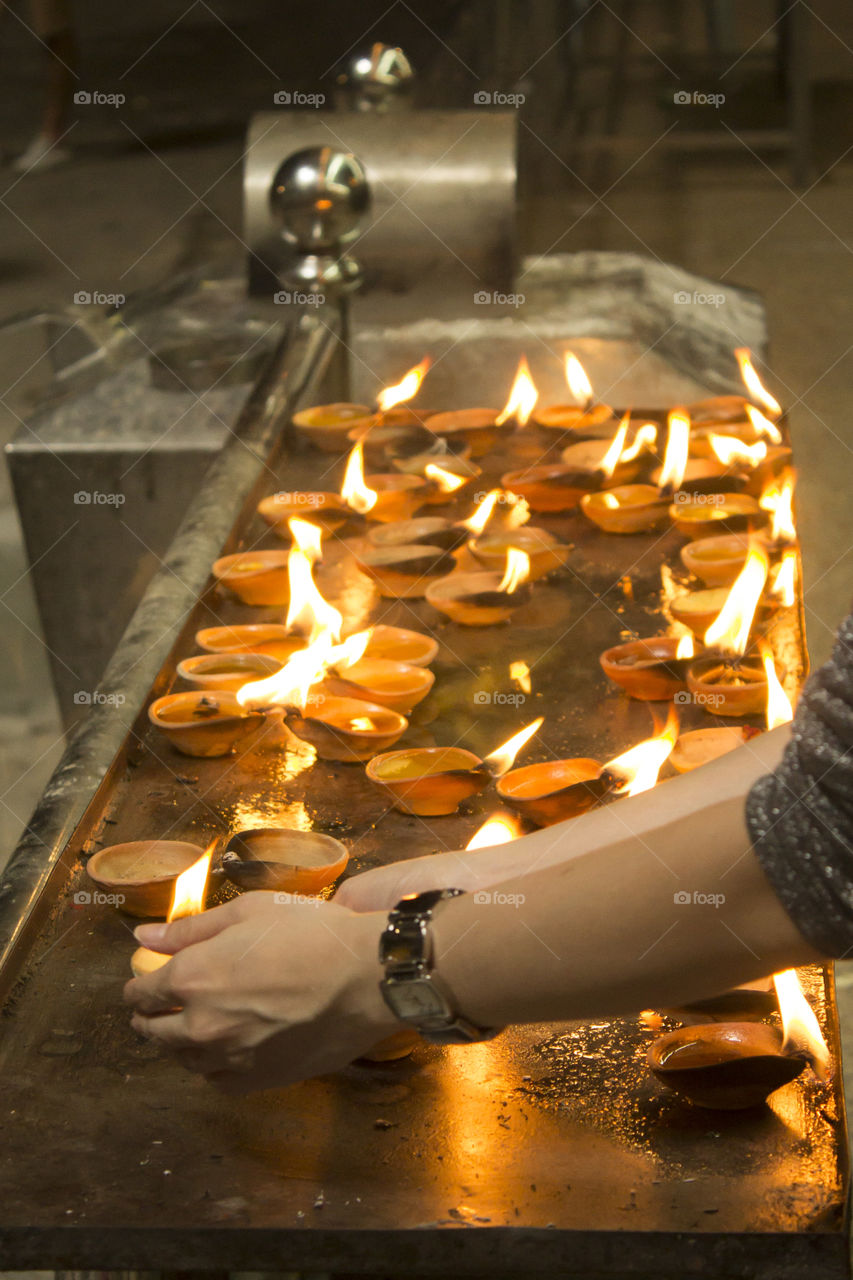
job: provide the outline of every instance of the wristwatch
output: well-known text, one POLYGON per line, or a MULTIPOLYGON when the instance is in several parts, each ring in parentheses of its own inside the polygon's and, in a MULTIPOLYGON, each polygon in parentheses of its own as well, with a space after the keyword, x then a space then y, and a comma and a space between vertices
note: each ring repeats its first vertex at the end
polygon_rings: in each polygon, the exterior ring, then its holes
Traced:
POLYGON ((465 891, 451 887, 404 896, 390 913, 387 925, 380 937, 379 956, 385 975, 379 985, 384 1000, 395 1015, 433 1043, 443 1045, 474 1043, 494 1038, 503 1028, 485 1029, 475 1026, 455 1012, 441 987, 435 980, 433 942, 430 927, 434 907, 440 902, 461 895, 465 891))

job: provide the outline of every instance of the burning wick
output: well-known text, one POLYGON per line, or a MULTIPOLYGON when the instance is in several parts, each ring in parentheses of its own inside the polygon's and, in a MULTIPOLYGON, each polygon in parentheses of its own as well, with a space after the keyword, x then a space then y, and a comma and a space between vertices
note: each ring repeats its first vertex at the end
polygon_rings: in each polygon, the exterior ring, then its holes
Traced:
POLYGON ((469 851, 490 847, 510 842, 518 837, 520 832, 519 823, 510 815, 495 815, 486 821, 471 838, 465 847, 469 851))
POLYGON ((797 554, 795 549, 789 548, 784 553, 780 564, 775 575, 771 589, 773 595, 779 598, 782 605, 789 608, 795 603, 796 595, 796 572, 797 554))
POLYGON ((767 417, 751 404, 746 404, 746 411, 754 430, 760 436, 766 436, 772 444, 778 445, 782 443, 782 435, 777 426, 767 417))
POLYGON ((598 465, 597 470, 606 479, 611 478, 618 464, 622 458, 630 421, 630 411, 625 413, 609 447, 598 465))
POLYGON ((771 537, 774 542, 795 542, 797 537, 796 528, 793 517, 793 504, 794 476, 790 473, 782 480, 781 485, 772 483, 765 489, 759 500, 759 505, 765 510, 771 512, 771 537))
POLYGON ((679 408, 668 412, 668 432, 665 456, 658 483, 661 491, 669 493, 677 491, 683 480, 688 461, 691 421, 685 410, 679 408))
POLYGON ((530 694, 532 689, 530 668, 526 662, 522 661, 515 661, 510 664, 509 671, 510 679, 517 684, 520 689, 526 694, 530 694))
POLYGON ((526 426, 538 398, 538 391, 532 379, 526 357, 521 356, 515 378, 505 407, 495 420, 496 426, 504 425, 511 417, 515 419, 518 428, 526 426))
POLYGON ((530 558, 527 553, 515 547, 510 547, 507 552, 505 571, 497 590, 511 595, 525 582, 529 579, 530 569, 530 558))
POLYGON ((768 730, 790 722, 793 718, 793 708, 780 682, 776 670, 773 654, 767 643, 761 643, 760 648, 762 662, 765 672, 768 687, 766 711, 766 721, 768 730))
POLYGON ((767 457, 767 444, 762 440, 753 445, 748 445, 733 437, 710 434, 709 441, 712 449, 718 459, 724 466, 743 465, 754 468, 767 457))
POLYGON ((744 655, 747 648, 753 619, 767 579, 769 566, 766 552, 760 546, 751 546, 743 568, 733 584, 721 611, 705 633, 704 642, 707 647, 721 651, 735 657, 744 655))
POLYGON ((820 1080, 826 1080, 828 1076, 829 1052, 814 1011, 804 995, 796 970, 790 969, 773 975, 783 1029, 782 1054, 805 1057, 820 1080))
POLYGON ((577 357, 572 352, 566 352, 564 359, 564 369, 566 381, 574 401, 587 411, 592 407, 594 400, 593 388, 583 366, 577 357))
POLYGON ((432 362, 430 356, 425 356, 420 362, 406 373, 399 383, 389 387, 380 392, 377 398, 377 403, 380 411, 385 412, 397 405, 413 398, 417 392, 432 362))
POLYGON ((674 709, 670 708, 666 723, 662 731, 652 738, 648 739, 609 761, 603 768, 607 772, 624 775, 626 781, 614 794, 619 797, 637 795, 656 786, 660 770, 674 748, 678 735, 679 721, 674 709))
POLYGON ((544 717, 539 717, 519 731, 504 743, 485 757, 483 762, 490 774, 496 778, 503 776, 512 766, 519 752, 541 727, 544 722, 544 717))
POLYGON ((781 406, 763 385, 753 365, 750 350, 746 348, 737 348, 734 353, 739 365, 742 379, 751 398, 759 403, 772 418, 778 418, 782 412, 781 406))
POLYGON ((442 493, 451 494, 466 483, 466 477, 455 475, 434 463, 427 463, 423 473, 437 484, 442 493))
MULTIPOLYGON (((203 911, 208 874, 212 855, 217 842, 216 836, 210 842, 204 854, 176 879, 171 906, 167 915, 167 923, 184 917, 199 914, 203 911)), ((131 967, 135 977, 140 977, 155 971, 172 959, 170 955, 140 947, 131 956, 131 967)))

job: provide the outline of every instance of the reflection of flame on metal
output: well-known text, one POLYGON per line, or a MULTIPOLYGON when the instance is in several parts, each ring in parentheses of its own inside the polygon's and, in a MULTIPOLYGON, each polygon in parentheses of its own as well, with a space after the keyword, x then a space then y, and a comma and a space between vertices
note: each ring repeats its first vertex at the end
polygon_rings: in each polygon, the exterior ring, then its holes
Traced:
POLYGON ((827 1078, 830 1058, 829 1051, 814 1012, 803 992, 796 970, 790 969, 774 974, 773 981, 777 996, 783 1028, 783 1052, 808 1058, 816 1075, 823 1080, 827 1078))
POLYGON ((659 487, 677 490, 682 483, 688 460, 691 423, 686 411, 682 409, 674 409, 668 413, 668 431, 666 449, 659 481, 659 487))
POLYGON ((626 439, 630 421, 630 412, 626 412, 623 417, 610 445, 598 466, 598 470, 607 478, 611 477, 623 454, 626 439))
POLYGON ((635 433, 632 443, 623 449, 620 460, 625 463, 635 460, 641 453, 652 450, 656 444, 658 431, 657 425, 652 423, 643 423, 635 433))
POLYGON ((527 663, 523 661, 515 661, 510 664, 509 671, 510 677, 524 693, 529 694, 532 687, 531 680, 530 669, 527 663))
POLYGON ((478 830, 466 845, 466 850, 471 850, 490 847, 506 843, 518 837, 520 833, 520 827, 516 819, 511 815, 495 815, 487 820, 478 830))
POLYGON ((497 590, 512 595, 522 584, 528 580, 530 572, 530 557, 526 552, 512 546, 507 551, 505 571, 497 590))
POLYGON ((734 353, 739 365, 742 379, 751 398, 763 407, 772 418, 780 417, 782 411, 781 406, 763 385, 752 363, 751 354, 749 348, 737 348, 734 353))
POLYGON ((677 646, 675 655, 677 659, 687 659, 692 658, 695 654, 695 647, 693 633, 688 631, 680 637, 677 646))
POLYGON ((485 757, 484 763, 493 777, 501 777, 511 768, 520 751, 539 729, 544 722, 544 717, 540 717, 527 725, 485 757))
POLYGON ((452 493, 466 483, 466 478, 452 473, 443 469, 435 463, 427 463, 423 473, 437 484, 442 493, 448 494, 452 493))
POLYGON ((347 461, 343 483, 341 489, 341 498, 358 514, 367 514, 376 504, 379 495, 366 485, 364 476, 362 443, 359 441, 352 450, 347 461))
POLYGON ((719 461, 725 466, 742 465, 754 468, 767 457, 767 444, 763 441, 759 441, 753 445, 748 445, 734 437, 711 434, 709 440, 711 447, 719 461))
POLYGON ((795 541, 797 536, 793 515, 793 495, 795 479, 793 472, 788 471, 781 481, 775 480, 770 481, 763 491, 759 500, 760 506, 771 513, 771 536, 774 541, 789 542, 795 541))
POLYGON ((207 879, 212 855, 216 842, 214 837, 203 855, 176 879, 171 906, 167 918, 168 922, 188 916, 199 914, 203 911, 207 879))
POLYGON ((782 444, 782 433, 773 421, 752 405, 746 404, 746 411, 754 429, 759 436, 764 436, 773 444, 782 444))
POLYGON ((781 561, 773 579, 771 590, 772 595, 778 598, 783 606, 790 607, 795 603, 796 595, 796 575, 797 553, 794 548, 789 548, 784 553, 781 561))
POLYGON ((760 641, 759 648, 766 677, 768 689, 766 711, 766 721, 768 730, 790 722, 793 718, 793 708, 780 682, 776 671, 773 652, 765 641, 760 641))
POLYGON ((751 545, 743 568, 735 580, 720 612, 705 633, 704 641, 707 646, 732 655, 743 655, 746 651, 753 619, 767 579, 769 565, 766 551, 760 545, 751 545))
POLYGON ((678 735, 679 722, 674 708, 670 708, 663 730, 657 734, 607 762, 605 772, 624 775, 625 781, 616 793, 620 796, 634 796, 655 786, 660 770, 672 751, 678 735))
POLYGON ((587 410, 593 402, 593 388, 582 364, 572 352, 566 352, 564 359, 565 378, 574 401, 587 410))
POLYGON ((384 412, 401 403, 411 399, 417 392, 432 362, 429 356, 425 356, 419 363, 406 373, 400 382, 385 389, 378 394, 377 401, 379 408, 384 412))
POLYGON ((522 355, 506 405, 496 420, 497 425, 501 425, 514 417, 519 427, 523 427, 527 423, 538 398, 538 391, 532 379, 526 357, 522 355))

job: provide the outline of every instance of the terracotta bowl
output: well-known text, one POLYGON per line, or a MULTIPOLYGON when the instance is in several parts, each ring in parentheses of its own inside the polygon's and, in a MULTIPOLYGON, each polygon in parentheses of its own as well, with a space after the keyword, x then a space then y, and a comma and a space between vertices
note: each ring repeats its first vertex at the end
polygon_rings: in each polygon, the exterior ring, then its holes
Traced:
POLYGON ((738 1110, 761 1105, 771 1093, 797 1077, 806 1065, 805 1058, 781 1054, 782 1036, 778 1030, 759 1022, 730 1023, 716 1022, 706 1025, 682 1027, 654 1041, 648 1050, 648 1064, 659 1081, 701 1107, 722 1110, 738 1110))
POLYGON ((688 688, 695 701, 712 714, 720 716, 742 716, 763 714, 767 705, 768 688, 765 671, 760 661, 749 657, 740 660, 736 666, 722 658, 710 656, 698 659, 689 669, 687 682, 688 688), (735 669, 739 674, 740 682, 735 684, 725 678, 735 669))
POLYGON ((674 502, 669 509, 670 518, 678 531, 687 536, 696 539, 724 533, 737 533, 761 529, 769 523, 769 513, 761 508, 755 498, 744 494, 723 494, 719 495, 683 495, 683 500, 674 502))
POLYGON ((363 656, 374 658, 385 658, 417 666, 429 666, 435 659, 439 650, 439 643, 433 637, 417 631, 381 624, 371 627, 371 636, 363 656))
POLYGON ((366 771, 368 779, 399 811, 424 816, 437 816, 455 813, 462 801, 483 791, 491 780, 491 773, 478 756, 461 748, 432 747, 393 751, 376 756, 368 763, 366 771))
POLYGON ((741 571, 745 564, 750 544, 750 536, 746 534, 728 534, 694 540, 681 547, 680 557, 685 567, 702 580, 706 587, 730 586, 741 571))
POLYGON ((427 449, 433 439, 432 433, 423 425, 423 421, 416 411, 402 406, 383 413, 377 413, 371 425, 366 428, 359 423, 347 433, 350 444, 362 443, 364 460, 372 466, 383 467, 389 458, 400 452, 413 453, 427 449))
POLYGON ((419 543, 412 545, 397 545, 369 548, 356 553, 356 561, 360 570, 374 581, 379 592, 384 598, 407 599, 424 597, 430 583, 440 579, 454 568, 453 556, 442 547, 419 543))
POLYGON ((693 730, 680 735, 669 758, 669 763, 680 773, 689 772, 737 748, 762 731, 745 726, 720 726, 693 730))
MULTIPOLYGON (((729 587, 713 587, 687 592, 674 598, 670 605, 670 612, 677 621, 689 627, 697 638, 702 639, 710 626, 720 613, 729 595, 729 587)), ((776 602, 769 597, 761 600, 758 607, 758 615, 766 615, 776 608, 776 602)))
POLYGON ((707 397, 687 405, 687 412, 693 424, 703 426, 707 424, 745 424, 750 425, 746 408, 748 401, 741 395, 727 394, 707 397))
POLYGON ((241 741, 256 731, 264 723, 265 717, 261 712, 245 712, 233 692, 198 691, 170 694, 155 700, 150 706, 148 712, 149 720, 181 754, 199 757, 215 757, 227 754, 241 741))
POLYGON ((608 406, 599 403, 586 409, 578 405, 557 404, 534 409, 532 419, 538 426, 559 431, 572 431, 582 434, 595 428, 612 429, 611 434, 616 431, 617 425, 612 409, 608 406))
POLYGON ((245 604, 256 606, 269 605, 286 605, 289 601, 288 551, 244 551, 225 556, 215 561, 212 570, 219 583, 245 604))
POLYGON ((347 848, 339 841, 319 832, 276 828, 260 828, 237 832, 232 835, 220 860, 221 867, 228 879, 242 890, 275 890, 289 894, 314 895, 333 883, 345 870, 349 856, 347 848))
POLYGON ((364 761, 392 747, 408 727, 408 722, 402 714, 377 704, 351 698, 346 698, 319 691, 311 691, 309 704, 304 713, 294 709, 285 711, 286 725, 296 737, 314 747, 320 759, 347 762, 364 761))
POLYGON ((368 531, 368 540, 377 547, 395 547, 401 545, 425 544, 451 551, 463 544, 468 536, 467 530, 458 524, 439 516, 417 518, 386 525, 377 525, 368 531))
POLYGON ((546 530, 527 525, 512 531, 489 531, 468 541, 468 548, 473 556, 488 570, 503 573, 508 551, 513 548, 526 552, 530 561, 530 581, 536 581, 564 566, 571 552, 571 547, 559 543, 555 537, 546 530))
MULTIPOLYGON (((742 471, 733 466, 728 467, 715 459, 689 459, 677 492, 684 494, 716 494, 739 493, 745 488, 746 478, 742 471)), ((652 472, 650 479, 654 485, 660 486, 662 475, 662 466, 652 472)))
POLYGON ((430 583, 425 592, 426 599, 433 607, 459 624, 473 626, 485 626, 507 621, 517 609, 530 599, 530 583, 524 584, 510 594, 498 590, 503 577, 502 573, 476 572, 472 573, 454 573, 430 583))
POLYGON ((433 434, 451 440, 460 436, 470 445, 472 457, 479 457, 489 452, 497 439, 501 429, 496 424, 496 419, 499 415, 500 410, 485 408, 460 409, 430 415, 425 424, 433 434))
POLYGON ((614 488, 585 494, 580 501, 581 511, 604 532, 622 534, 633 534, 652 531, 665 525, 669 519, 669 501, 662 498, 656 486, 641 484, 619 485, 614 488))
MULTIPOLYGON (((582 473, 589 473, 598 477, 596 487, 602 487, 600 468, 612 442, 612 437, 605 439, 589 439, 573 443, 562 449, 561 454, 562 465, 582 473)), ((640 469, 641 463, 639 458, 617 464, 606 483, 608 487, 632 482, 640 469)))
POLYGON ((190 657, 178 663, 176 670, 178 676, 197 689, 227 690, 235 692, 250 682, 267 678, 281 669, 283 663, 276 658, 258 653, 233 653, 220 655, 212 654, 190 657))
POLYGON ((165 917, 170 909, 175 883, 179 876, 203 856, 204 848, 188 842, 152 839, 129 842, 103 848, 89 858, 85 868, 89 878, 104 892, 122 899, 115 904, 125 913, 138 918, 152 918, 165 917))
POLYGON ((212 654, 239 653, 250 653, 263 654, 275 658, 283 664, 296 652, 306 646, 304 637, 290 635, 283 623, 256 623, 203 628, 196 632, 195 641, 201 649, 212 654))
POLYGON ((540 826, 546 826, 580 815, 600 803, 617 782, 598 761, 588 758, 572 758, 529 765, 510 771, 497 781, 497 791, 503 800, 522 815, 540 826))
POLYGON ((410 519, 425 500, 430 488, 429 483, 421 477, 399 473, 366 475, 365 484, 378 495, 377 501, 371 510, 366 513, 366 520, 388 523, 410 519))
POLYGON ((694 658, 676 658, 678 639, 670 636, 660 636, 623 643, 604 651, 600 656, 600 663, 607 677, 635 699, 648 701, 669 700, 687 688, 687 671, 694 658))
POLYGON ((362 699, 407 714, 429 694, 435 679, 433 674, 427 667, 410 665, 389 659, 363 657, 349 666, 331 671, 324 678, 323 687, 333 694, 347 698, 362 699))
POLYGON ((550 465, 546 464, 507 472, 501 478, 502 487, 525 499, 532 511, 540 513, 559 512, 570 510, 577 506, 586 493, 600 488, 601 479, 591 472, 584 472, 562 465, 550 465))
POLYGON ((352 513, 337 493, 319 491, 307 492, 282 492, 266 497, 258 504, 257 512, 279 537, 290 542, 291 536, 288 521, 294 517, 317 525, 328 533, 341 527, 352 513))
POLYGON ((347 453, 350 447, 349 432, 356 424, 361 424, 366 428, 374 420, 375 414, 368 406, 341 402, 307 408, 297 413, 292 418, 293 425, 302 436, 324 452, 337 453, 347 453))
POLYGON ((483 474, 481 468, 471 461, 452 454, 421 454, 412 459, 394 460, 394 466, 405 474, 413 474, 423 477, 430 486, 424 504, 436 506, 445 505, 464 493, 467 487, 483 474), (438 467, 461 481, 451 492, 444 491, 434 476, 428 475, 426 469, 431 466, 438 467))

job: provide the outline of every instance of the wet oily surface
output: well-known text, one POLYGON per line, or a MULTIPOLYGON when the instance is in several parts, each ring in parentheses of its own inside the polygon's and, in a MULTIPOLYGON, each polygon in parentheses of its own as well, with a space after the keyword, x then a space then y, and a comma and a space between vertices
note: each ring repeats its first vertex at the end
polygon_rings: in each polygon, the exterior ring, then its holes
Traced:
MULTIPOLYGON (((421 1046, 403 1062, 363 1067, 249 1099, 225 1100, 132 1033, 120 996, 134 946, 130 921, 109 905, 73 900, 91 887, 79 866, 66 894, 54 902, 31 961, 6 1008, 0 1039, 0 1238, 41 1263, 109 1266, 162 1265, 190 1256, 201 1266, 281 1266, 282 1256, 319 1265, 397 1267, 405 1233, 420 1233, 419 1266, 446 1274, 449 1255, 429 1254, 436 1228, 465 1229, 456 1258, 499 1270, 548 1258, 554 1236, 570 1231, 582 1257, 603 1266, 600 1241, 613 1232, 694 1234, 715 1258, 720 1240, 767 1232, 791 1261, 791 1240, 803 1239, 803 1258, 820 1255, 825 1274, 843 1273, 844 1136, 837 1080, 821 1086, 808 1071, 750 1114, 711 1114, 681 1101, 650 1076, 644 1057, 654 1036, 679 1024, 671 1017, 514 1029, 494 1041, 461 1050, 421 1046), (498 1250, 487 1233, 513 1227, 498 1250), (529 1253, 513 1253, 515 1239, 530 1244, 529 1253)), ((538 584, 509 625, 467 629, 445 620, 423 600, 385 601, 352 563, 348 543, 365 532, 356 520, 326 539, 326 556, 316 575, 322 593, 344 613, 349 632, 376 621, 434 633, 440 642, 435 684, 394 749, 457 745, 482 756, 541 713, 547 721, 517 763, 583 756, 605 761, 653 732, 649 705, 631 701, 603 677, 597 655, 622 640, 666 630, 665 608, 689 581, 678 560, 678 533, 606 536, 577 512, 531 519, 573 548, 566 567, 538 584), (522 695, 508 672, 517 660, 532 668, 532 694, 522 695)), ((348 845, 350 874, 396 859, 463 845, 499 802, 492 785, 452 816, 422 819, 394 811, 357 764, 324 763, 273 719, 234 755, 212 760, 183 757, 147 724, 106 797, 85 853, 124 840, 160 837, 205 844, 214 835, 270 825, 325 832, 348 845)), ((337 488, 344 464, 298 443, 269 491, 337 488)), ((191 636, 201 626, 283 620, 283 609, 243 606, 216 588, 198 608, 175 660, 196 652, 191 636)), ((774 615, 769 632, 790 690, 803 670, 802 629, 796 607, 774 615)), ((510 437, 483 464, 482 493, 506 470, 526 464, 522 438, 510 437)), ((835 1050, 835 1029, 822 970, 807 971, 808 993, 835 1050)), ((278 549, 284 545, 254 516, 232 549, 278 549)), ((681 705, 683 729, 722 724, 697 705, 681 705)), ((468 515, 474 497, 429 512, 468 515)))

